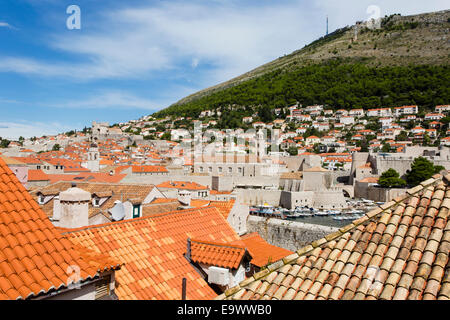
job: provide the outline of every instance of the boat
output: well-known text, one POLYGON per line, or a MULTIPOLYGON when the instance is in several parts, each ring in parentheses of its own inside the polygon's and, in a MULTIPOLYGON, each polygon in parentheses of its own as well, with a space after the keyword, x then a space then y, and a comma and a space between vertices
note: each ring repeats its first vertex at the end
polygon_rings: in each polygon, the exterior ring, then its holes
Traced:
POLYGON ((353 209, 347 212, 350 214, 364 214, 364 211, 363 210, 353 209))
POLYGON ((347 215, 336 216, 332 218, 335 220, 350 220, 352 221, 358 219, 362 217, 362 215, 351 214, 347 214, 347 215))
POLYGON ((301 217, 310 217, 314 216, 314 214, 309 212, 301 212, 303 213, 298 213, 298 216, 301 217))

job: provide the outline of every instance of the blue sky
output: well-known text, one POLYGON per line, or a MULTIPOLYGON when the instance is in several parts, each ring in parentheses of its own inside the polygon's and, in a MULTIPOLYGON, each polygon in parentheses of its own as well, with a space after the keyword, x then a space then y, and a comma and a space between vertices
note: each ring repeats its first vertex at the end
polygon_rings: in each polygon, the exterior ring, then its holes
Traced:
POLYGON ((370 17, 375 12, 368 10, 369 6, 378 6, 380 15, 399 13, 405 15, 447 9, 447 1, 435 0, 421 1, 355 0, 343 1, 307 0, 130 0, 124 1, 101 0, 0 0, 0 137, 16 138, 21 135, 26 137, 57 133, 89 126, 92 121, 125 122, 164 108, 187 95, 237 76, 258 66, 302 47, 325 33, 325 16, 329 15, 330 31, 370 17), (65 12, 69 5, 78 5, 81 10, 81 29, 69 30, 65 24, 70 15, 65 12))

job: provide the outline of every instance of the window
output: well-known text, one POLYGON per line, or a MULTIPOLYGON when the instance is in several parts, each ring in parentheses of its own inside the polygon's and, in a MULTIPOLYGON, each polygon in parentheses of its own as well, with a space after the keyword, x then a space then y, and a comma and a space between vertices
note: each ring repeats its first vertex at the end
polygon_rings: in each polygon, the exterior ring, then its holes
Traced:
POLYGON ((219 174, 220 172, 221 174, 223 170, 222 167, 218 167, 219 174))
POLYGON ((212 171, 212 167, 209 167, 208 170, 209 173, 213 172, 212 171))
POLYGON ((133 205, 133 218, 139 218, 140 216, 140 206, 139 204, 137 205, 133 205))
POLYGON ((38 171, 41 167, 39 164, 37 167, 37 169, 38 171))
POLYGON ((45 200, 45 199, 44 195, 40 195, 38 199, 39 204, 44 204, 45 200))
POLYGON ((111 280, 110 276, 107 276, 105 277, 97 282, 96 281, 95 288, 95 300, 98 300, 110 295, 110 284, 111 280))
POLYGON ((203 167, 199 167, 199 170, 202 174, 203 172, 203 167))
POLYGON ((228 173, 232 173, 233 171, 232 167, 229 167, 228 169, 228 173))
POLYGON ((100 199, 98 198, 94 198, 93 204, 95 207, 99 207, 100 205, 100 199))

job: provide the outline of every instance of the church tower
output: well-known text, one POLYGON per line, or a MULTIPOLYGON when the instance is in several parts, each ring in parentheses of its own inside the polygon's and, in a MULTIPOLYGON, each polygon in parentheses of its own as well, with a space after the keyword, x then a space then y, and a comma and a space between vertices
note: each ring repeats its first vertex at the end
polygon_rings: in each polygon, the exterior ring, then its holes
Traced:
POLYGON ((88 169, 92 172, 99 172, 100 168, 100 154, 98 148, 98 146, 94 143, 93 142, 90 146, 88 153, 87 165, 87 169, 88 169))

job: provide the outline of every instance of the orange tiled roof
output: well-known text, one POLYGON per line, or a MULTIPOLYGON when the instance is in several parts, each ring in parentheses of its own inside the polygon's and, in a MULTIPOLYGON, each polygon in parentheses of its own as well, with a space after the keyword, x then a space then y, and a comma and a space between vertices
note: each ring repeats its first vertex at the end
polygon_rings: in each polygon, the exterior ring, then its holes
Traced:
POLYGON ((159 188, 165 188, 178 189, 197 190, 204 190, 208 188, 195 182, 179 181, 166 181, 156 186, 159 188))
POLYGON ((81 172, 78 174, 47 174, 51 184, 64 181, 88 182, 92 183, 96 182, 97 183, 119 183, 122 179, 126 177, 126 174, 117 174, 111 175, 107 173, 101 172, 81 172))
POLYGON ((25 163, 13 158, 8 157, 4 156, 0 156, 1 159, 8 165, 14 166, 15 165, 24 166, 25 164, 25 163))
POLYGON ((449 262, 450 230, 449 210, 450 206, 450 175, 444 176, 436 175, 430 179, 411 189, 405 194, 367 213, 361 218, 331 234, 310 244, 291 255, 269 266, 268 269, 254 275, 239 286, 230 290, 217 298, 248 299, 282 299, 383 300, 450 300, 450 266, 449 262))
POLYGON ((367 177, 361 180, 360 181, 360 182, 367 183, 378 183, 379 179, 379 177, 367 177))
POLYGON ((116 259, 126 262, 124 266, 116 272, 116 287, 115 292, 120 299, 130 300, 139 299, 153 299, 165 300, 181 299, 182 277, 187 278, 187 296, 188 300, 197 299, 211 299, 216 295, 207 283, 184 257, 186 250, 188 238, 202 239, 208 241, 228 243, 240 239, 215 207, 204 208, 182 210, 152 215, 145 217, 100 225, 69 231, 68 236, 73 242, 87 247, 97 252, 107 252, 116 259))
POLYGON ((142 173, 159 172, 168 172, 168 171, 165 166, 147 165, 145 166, 132 166, 132 172, 135 173, 142 173))
POLYGON ((177 199, 175 198, 156 198, 150 203, 153 204, 169 203, 172 202, 177 201, 177 199))
POLYGON ((252 257, 251 263, 256 266, 261 267, 265 266, 270 262, 278 261, 284 257, 289 255, 294 252, 269 244, 256 232, 241 236, 240 238, 245 245, 252 257))
POLYGON ((224 191, 210 190, 210 195, 221 195, 230 194, 233 192, 231 191, 224 191))
MULTIPOLYGON (((207 206, 211 204, 212 203, 208 200, 200 199, 192 199, 189 206, 197 208, 207 206)), ((222 209, 216 206, 219 210, 220 213, 222 209)))
POLYGON ((41 161, 39 159, 30 157, 11 157, 11 158, 19 161, 23 163, 30 164, 41 164, 41 161))
POLYGON ((228 201, 212 201, 211 200, 210 205, 216 207, 225 219, 227 219, 235 203, 235 199, 232 199, 228 201))
POLYGON ((61 235, 4 162, 0 158, 0 300, 11 299, 25 299, 69 286, 71 273, 69 267, 74 264, 80 267, 82 280, 92 279, 98 275, 100 271, 117 267, 119 265, 105 254, 97 253, 75 246, 61 235))
POLYGON ((226 268, 237 269, 241 262, 247 252, 245 247, 241 245, 197 240, 191 239, 191 259, 193 262, 226 268))
POLYGON ((41 170, 28 170, 28 181, 45 181, 49 180, 49 176, 46 174, 41 170))

